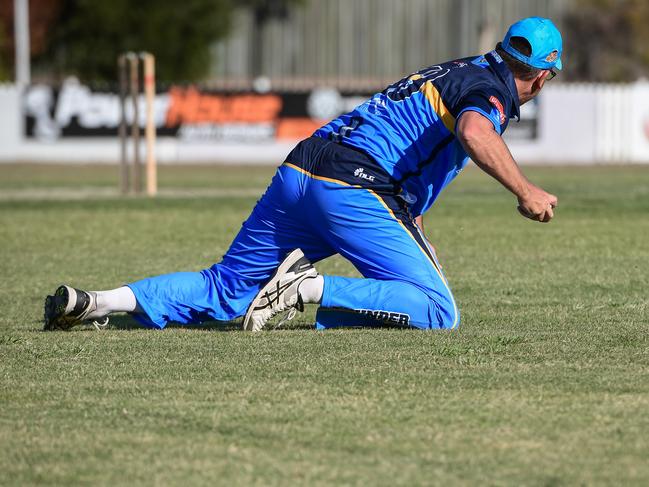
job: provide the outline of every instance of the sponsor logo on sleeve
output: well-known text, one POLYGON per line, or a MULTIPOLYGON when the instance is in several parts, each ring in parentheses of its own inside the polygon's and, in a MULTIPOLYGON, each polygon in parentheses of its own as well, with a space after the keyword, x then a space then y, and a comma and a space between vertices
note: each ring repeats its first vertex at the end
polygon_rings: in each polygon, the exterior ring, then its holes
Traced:
POLYGON ((496 108, 499 114, 500 124, 504 124, 507 119, 505 115, 503 106, 499 99, 495 96, 491 96, 489 99, 490 103, 496 108))

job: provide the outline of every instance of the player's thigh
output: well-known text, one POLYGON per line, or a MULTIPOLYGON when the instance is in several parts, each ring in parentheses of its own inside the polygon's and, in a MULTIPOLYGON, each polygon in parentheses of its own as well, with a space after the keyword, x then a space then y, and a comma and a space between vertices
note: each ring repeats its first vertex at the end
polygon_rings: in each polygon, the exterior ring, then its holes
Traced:
POLYGON ((304 176, 297 172, 280 167, 276 173, 270 185, 255 206, 221 261, 218 265, 246 281, 254 283, 266 281, 284 258, 288 252, 300 247, 308 258, 315 262, 335 253, 330 246, 314 233, 310 227, 304 224, 304 214, 302 204, 302 198, 304 185, 302 180, 304 176))

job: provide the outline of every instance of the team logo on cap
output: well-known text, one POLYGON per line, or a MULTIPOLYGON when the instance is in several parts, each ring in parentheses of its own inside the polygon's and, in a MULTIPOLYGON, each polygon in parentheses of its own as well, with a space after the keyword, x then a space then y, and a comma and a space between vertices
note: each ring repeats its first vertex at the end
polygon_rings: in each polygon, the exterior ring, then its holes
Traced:
POLYGON ((492 95, 489 99, 490 103, 492 103, 499 113, 500 123, 501 125, 505 123, 506 119, 503 106, 499 99, 492 95))
POLYGON ((553 62, 557 60, 558 56, 558 52, 559 51, 555 50, 551 52, 545 59, 546 62, 553 62))

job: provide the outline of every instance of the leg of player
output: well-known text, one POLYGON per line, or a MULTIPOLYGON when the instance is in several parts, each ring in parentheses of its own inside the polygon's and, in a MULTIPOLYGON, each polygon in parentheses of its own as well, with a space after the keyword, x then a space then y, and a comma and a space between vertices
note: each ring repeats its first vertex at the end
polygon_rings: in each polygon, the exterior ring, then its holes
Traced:
POLYGON ((345 321, 353 324, 352 314, 360 315, 360 323, 367 323, 368 318, 391 325, 406 325, 421 328, 456 328, 459 322, 459 314, 449 286, 427 241, 413 221, 403 200, 389 193, 380 194, 368 189, 336 190, 336 182, 315 180, 310 181, 307 205, 314 221, 327 221, 328 228, 318 227, 323 237, 344 257, 352 262, 366 279, 325 276, 324 294, 321 303, 323 308, 343 309, 352 312, 345 321))
MULTIPOLYGON (((412 327, 424 329, 446 328, 453 329, 459 325, 459 312, 446 282, 442 276, 437 279, 421 280, 418 285, 391 277, 386 279, 354 278, 314 275, 315 269, 307 260, 301 263, 312 272, 297 285, 292 284, 302 277, 295 274, 294 268, 282 269, 291 264, 286 261, 279 267, 278 272, 252 302, 244 322, 245 329, 258 332, 276 314, 290 309, 289 320, 296 310, 303 311, 303 304, 314 303, 322 304, 316 317, 316 327, 323 328, 346 326, 379 326, 412 327)), ((422 275, 413 269, 412 275, 422 275)), ((413 248, 413 256, 419 250, 413 248)), ((299 249, 291 254, 301 253, 299 249)))
MULTIPOLYGON (((445 280, 440 276, 441 280, 421 281, 419 285, 393 278, 387 279, 351 278, 336 276, 318 276, 314 267, 303 256, 299 249, 289 254, 276 273, 253 301, 244 320, 244 329, 251 331, 260 331, 273 316, 288 310, 287 319, 292 318, 296 310, 304 311, 303 304, 322 303, 316 318, 316 327, 323 328, 346 326, 379 326, 412 327, 424 329, 439 328, 455 328, 459 323, 459 312, 445 280)), ((417 250, 413 248, 414 256, 417 250)))
MULTIPOLYGON (((160 328, 170 321, 181 323, 190 323, 208 320, 230 321, 244 314, 257 294, 269 291, 269 299, 274 299, 278 295, 295 296, 294 290, 308 277, 313 277, 312 267, 299 269, 302 253, 291 253, 298 248, 302 250, 308 261, 317 261, 333 254, 333 249, 306 226, 303 219, 308 218, 301 205, 301 197, 304 186, 304 176, 296 172, 278 171, 266 193, 259 202, 235 239, 221 262, 199 273, 163 276, 129 284, 145 314, 136 317, 146 324, 160 328), (283 262, 291 282, 284 283, 280 293, 271 293, 269 279, 283 262)), ((286 304, 286 309, 293 308, 292 304, 286 304)))
POLYGON ((327 328, 343 326, 361 326, 365 327, 378 326, 409 327, 424 329, 455 329, 459 323, 459 313, 450 292, 423 288, 404 281, 349 278, 333 276, 325 276, 325 295, 316 318, 316 327, 327 328))
MULTIPOLYGON (((264 196, 260 200, 220 263, 198 272, 182 272, 147 278, 111 291, 87 292, 68 286, 60 286, 54 294, 45 299, 45 330, 66 329, 107 315, 113 312, 131 312, 142 325, 162 329, 170 320, 181 324, 198 323, 209 320, 229 321, 243 315, 257 292, 268 280, 282 260, 295 248, 302 248, 311 260, 316 261, 332 254, 333 250, 320 239, 313 236, 292 214, 299 213, 299 209, 292 210, 290 206, 296 206, 302 175, 290 174, 288 178, 277 174, 264 196)), ((309 297, 318 294, 312 288, 309 297)), ((94 325, 105 326, 106 321, 94 325)))

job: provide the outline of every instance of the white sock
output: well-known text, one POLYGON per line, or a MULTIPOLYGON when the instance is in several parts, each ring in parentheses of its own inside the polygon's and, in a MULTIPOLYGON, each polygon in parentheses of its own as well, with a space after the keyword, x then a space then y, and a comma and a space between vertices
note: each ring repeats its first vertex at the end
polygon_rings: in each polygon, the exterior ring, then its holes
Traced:
POLYGON ((319 276, 307 278, 301 282, 298 288, 298 291, 301 296, 304 303, 320 303, 322 298, 324 286, 324 280, 322 275, 317 275, 319 276))
POLYGON ((103 291, 96 291, 97 299, 97 309, 90 314, 87 318, 96 318, 103 317, 114 312, 126 312, 141 311, 138 305, 133 291, 127 285, 113 290, 103 291))

